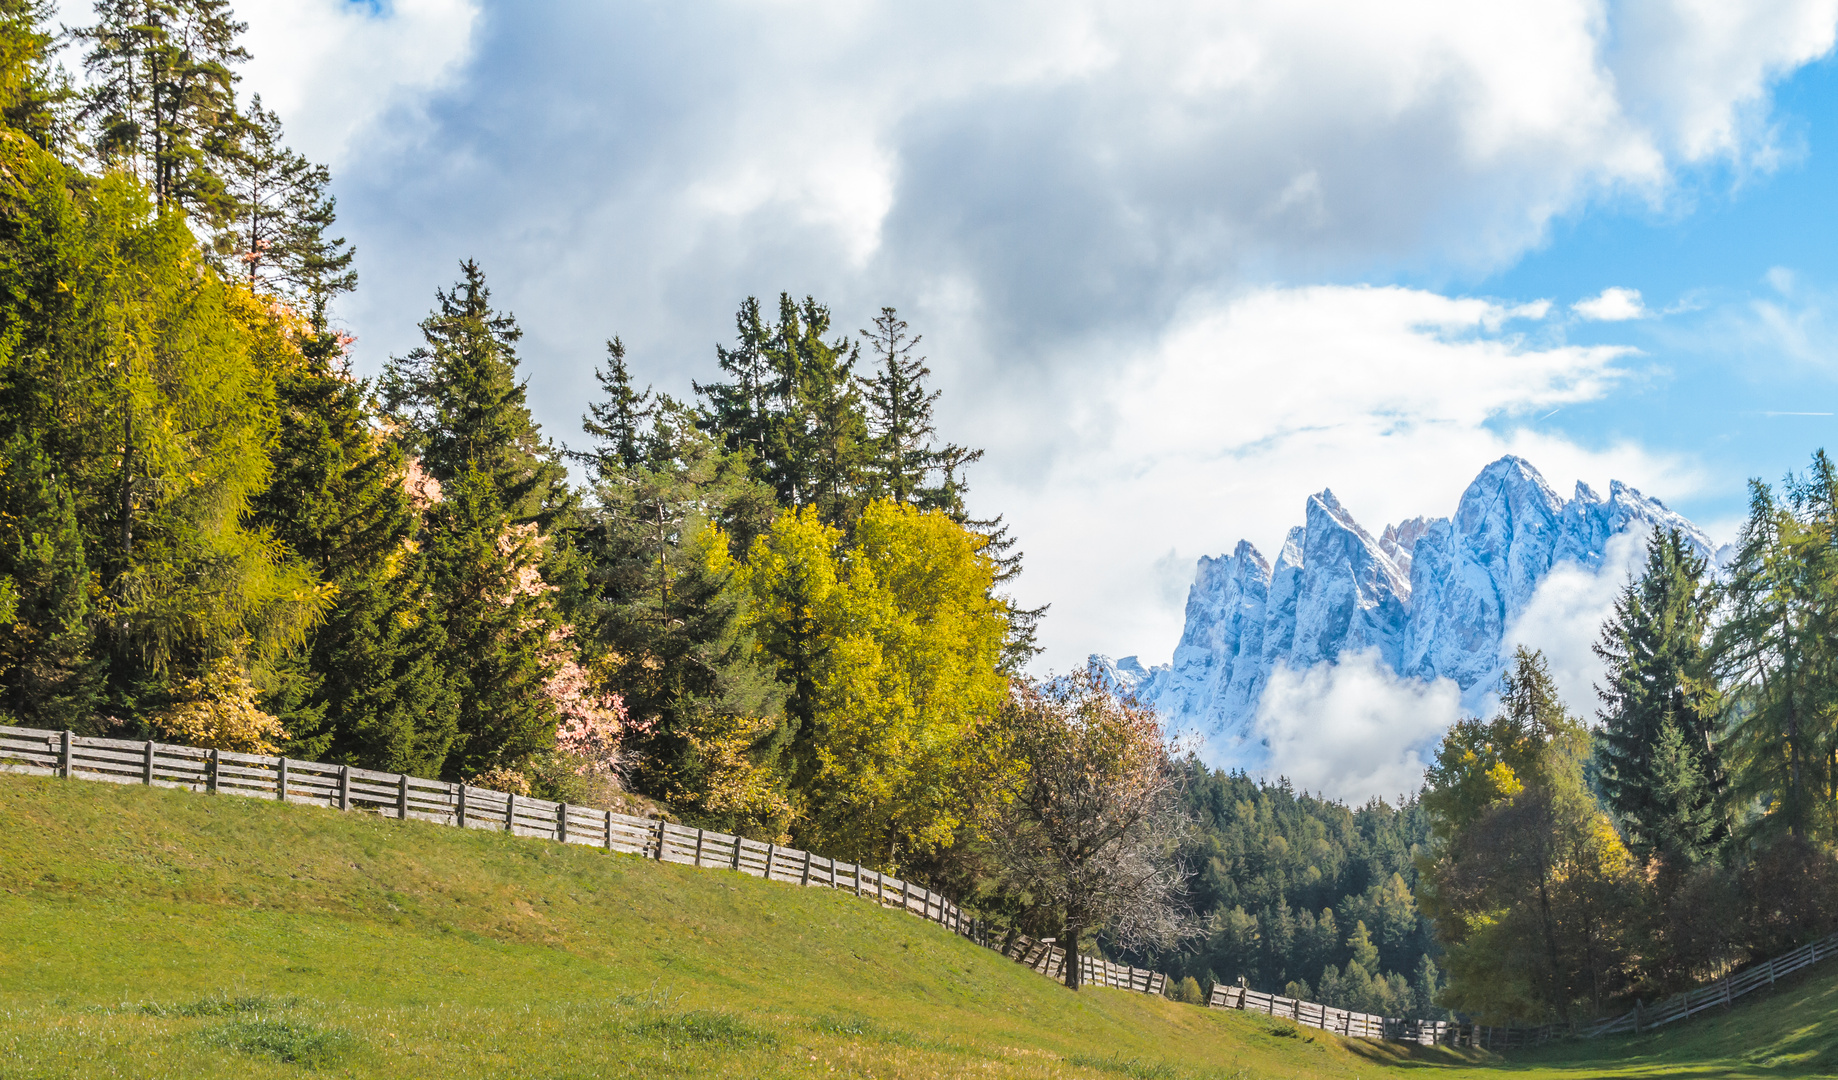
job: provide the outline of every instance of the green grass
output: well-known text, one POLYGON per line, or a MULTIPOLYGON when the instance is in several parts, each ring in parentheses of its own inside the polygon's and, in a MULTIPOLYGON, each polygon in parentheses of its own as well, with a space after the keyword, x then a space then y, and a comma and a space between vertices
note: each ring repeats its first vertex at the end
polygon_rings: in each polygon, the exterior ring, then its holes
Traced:
POLYGON ((1074 993, 920 920, 839 894, 541 842, 243 799, 35 778, 0 778, 0 1078, 62 1077, 743 1077, 1370 1078, 1424 1070, 1447 1077, 1808 1076, 1833 1074, 1838 980, 1819 975, 1759 1005, 1658 1035, 1501 1060, 1471 1053, 1346 1041, 1310 1030, 1108 989, 1074 993))

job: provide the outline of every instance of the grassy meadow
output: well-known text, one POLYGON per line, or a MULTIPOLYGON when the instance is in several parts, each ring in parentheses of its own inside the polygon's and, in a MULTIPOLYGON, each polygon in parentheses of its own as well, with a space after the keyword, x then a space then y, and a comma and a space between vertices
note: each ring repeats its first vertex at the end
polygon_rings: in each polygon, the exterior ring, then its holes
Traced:
POLYGON ((539 841, 226 797, 5 775, 0 787, 0 1078, 46 1077, 630 1077, 677 1076, 1331 1078, 1385 1077, 1790 1077, 1838 1075, 1838 976, 1821 971, 1730 1013, 1639 1038, 1558 1047, 1511 1057, 1347 1041, 1279 1021, 1098 988, 1075 993, 916 918, 841 895, 539 841))

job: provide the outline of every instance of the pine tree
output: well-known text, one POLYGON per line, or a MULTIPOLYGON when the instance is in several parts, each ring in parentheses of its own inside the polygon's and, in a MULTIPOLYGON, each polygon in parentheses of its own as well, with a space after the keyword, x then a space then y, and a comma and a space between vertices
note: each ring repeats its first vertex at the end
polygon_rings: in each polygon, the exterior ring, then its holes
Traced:
POLYGON ((770 362, 789 377, 791 423, 784 428, 788 453, 781 469, 782 496, 790 507, 813 506, 824 522, 847 528, 863 504, 863 468, 869 447, 866 421, 853 369, 860 349, 847 339, 823 340, 831 325, 830 311, 809 297, 796 306, 788 295, 781 293, 779 320, 766 350, 770 362))
POLYGON ((647 448, 643 445, 645 423, 656 411, 653 390, 648 386, 642 391, 634 391, 623 342, 616 337, 606 342, 607 360, 594 371, 602 393, 601 399, 591 403, 582 423, 582 429, 596 445, 589 451, 569 454, 572 458, 587 465, 595 482, 615 480, 624 473, 638 467, 647 458, 647 448))
POLYGON ((48 29, 57 9, 53 0, 0 0, 0 124, 27 135, 45 150, 62 150, 71 140, 67 107, 75 95, 66 78, 54 67, 51 57, 54 36, 48 29))
POLYGON ((444 484, 474 472, 491 488, 492 500, 517 524, 536 522, 547 528, 572 502, 558 453, 543 437, 527 406, 527 381, 518 381, 515 345, 522 336, 513 316, 492 310, 483 270, 469 259, 461 264, 461 278, 451 291, 437 290, 437 308, 421 325, 425 345, 387 363, 381 384, 387 408, 402 426, 402 436, 410 452, 419 455, 426 470, 444 484))
POLYGON ((1646 569, 1640 579, 1625 586, 1594 650, 1606 665, 1606 686, 1597 689, 1603 703, 1596 752, 1603 800, 1622 825, 1630 850, 1642 856, 1658 853, 1688 864, 1708 856, 1722 837, 1721 828, 1704 833, 1704 822, 1718 819, 1719 758, 1716 743, 1719 703, 1707 670, 1706 649, 1712 603, 1704 560, 1692 554, 1679 531, 1655 532, 1648 542, 1646 569), (1664 738, 1673 739, 1672 757, 1662 764, 1669 777, 1661 784, 1662 765, 1655 757, 1664 738))
POLYGON ((458 690, 457 732, 443 776, 470 777, 491 768, 514 768, 552 746, 559 715, 544 689, 555 670, 550 638, 562 626, 551 589, 542 579, 543 539, 532 524, 516 526, 499 500, 496 478, 484 470, 469 467, 442 484, 443 499, 428 512, 428 549, 436 611, 447 638, 442 661, 458 690))
POLYGON ((235 200, 226 187, 228 164, 237 154, 245 123, 235 107, 235 67, 249 58, 237 41, 247 24, 235 21, 226 0, 96 0, 97 24, 74 33, 91 47, 84 60, 92 79, 82 115, 93 126, 95 151, 105 166, 125 168, 149 186, 159 208, 176 207, 203 225, 220 228, 235 213, 235 200))
POLYGON ((273 468, 269 489, 255 500, 253 518, 312 565, 320 578, 336 586, 336 599, 306 645, 291 655, 269 704, 291 736, 291 752, 305 758, 438 776, 457 733, 457 696, 440 661, 446 638, 431 591, 427 559, 417 546, 420 518, 403 483, 402 450, 373 424, 366 403, 366 387, 342 372, 334 335, 310 335, 300 355, 277 375, 276 402, 280 425, 271 453, 273 468))
POLYGON ((718 361, 734 382, 694 385, 704 402, 703 424, 731 451, 746 453, 755 476, 773 487, 781 504, 790 508, 815 507, 825 523, 847 528, 864 503, 864 471, 870 449, 867 423, 854 371, 860 347, 846 339, 824 340, 831 327, 830 311, 810 297, 800 303, 781 293, 777 323, 763 322, 757 301, 749 297, 737 314, 738 343, 734 349, 718 348, 718 361))
POLYGON ((253 290, 283 294, 323 320, 325 306, 334 296, 355 289, 354 253, 343 239, 327 235, 336 220, 336 202, 327 192, 331 177, 326 167, 313 164, 285 145, 280 118, 262 107, 259 94, 250 103, 241 151, 228 163, 229 193, 235 204, 235 214, 220 240, 229 262, 227 272, 244 278, 253 290))
MULTIPOLYGON (((728 453, 695 428, 693 413, 664 395, 649 409, 651 428, 634 440, 641 460, 624 467, 620 444, 627 435, 614 420, 620 394, 630 394, 629 382, 608 381, 609 400, 597 404, 583 426, 600 444, 586 456, 603 463, 579 542, 594 587, 587 620, 595 646, 613 659, 609 681, 622 695, 633 725, 634 788, 668 800, 713 823, 779 835, 787 811, 772 789, 784 694, 745 629, 740 596, 731 584, 736 566, 732 557, 769 525, 776 510, 770 489, 750 477, 741 456, 728 453)), ((648 392, 625 399, 629 408, 648 392)))
POLYGON ((1717 629, 1710 647, 1712 666, 1732 696, 1737 717, 1728 738, 1731 797, 1758 801, 1767 811, 1749 827, 1763 833, 1782 831, 1804 838, 1832 828, 1834 789, 1833 754, 1838 751, 1838 733, 1829 718, 1838 714, 1838 508, 1838 476, 1822 451, 1806 479, 1789 481, 1785 506, 1759 481, 1750 482, 1750 511, 1724 593, 1727 616, 1717 629))
POLYGON ((772 330, 762 318, 757 298, 747 297, 736 312, 737 343, 733 349, 716 345, 718 366, 732 378, 733 382, 691 383, 696 394, 704 402, 700 426, 714 434, 727 452, 745 455, 756 475, 764 479, 772 474, 771 456, 783 441, 778 433, 789 388, 785 380, 768 365, 765 349, 772 330))
POLYGON ((1411 983, 1415 1016, 1422 1019, 1440 1018, 1444 1013, 1437 1004, 1436 1000, 1441 991, 1443 983, 1441 974, 1435 962, 1426 951, 1421 955, 1411 983))
POLYGON ((927 478, 939 465, 943 454, 930 444, 936 430, 932 418, 933 406, 943 391, 929 390, 924 382, 931 373, 923 358, 912 355, 923 337, 907 335, 908 325, 892 307, 884 307, 874 321, 872 330, 861 331, 878 361, 873 376, 863 380, 873 442, 873 457, 868 468, 870 495, 900 502, 914 502, 929 510, 921 496, 927 478))
POLYGON ((483 272, 468 260, 453 291, 437 291, 437 309, 421 324, 426 345, 387 363, 382 382, 387 406, 399 424, 398 435, 443 493, 426 516, 426 542, 435 611, 446 636, 442 664, 459 693, 456 736, 445 774, 469 777, 489 768, 515 768, 551 746, 559 713, 544 689, 560 661, 557 642, 567 631, 560 604, 575 597, 579 566, 565 542, 573 504, 564 469, 527 409, 525 384, 517 380, 515 344, 522 334, 511 316, 493 311, 483 272))
POLYGON ((73 496, 56 477, 50 463, 30 436, 22 431, 0 446, 0 599, 0 713, 8 723, 45 728, 81 728, 90 723, 100 688, 100 671, 92 656, 88 567, 73 496))

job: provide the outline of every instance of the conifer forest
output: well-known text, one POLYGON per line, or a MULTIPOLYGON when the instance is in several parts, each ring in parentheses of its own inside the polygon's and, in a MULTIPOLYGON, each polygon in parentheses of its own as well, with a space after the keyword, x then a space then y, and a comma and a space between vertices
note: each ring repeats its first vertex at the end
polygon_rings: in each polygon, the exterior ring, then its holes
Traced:
POLYGON ((60 32, 42 0, 0 0, 0 723, 350 764, 674 819, 823 852, 930 883, 1001 926, 1165 971, 1190 999, 1221 981, 1391 1016, 1571 1022, 1649 1001, 1838 925, 1838 468, 1822 453, 1777 488, 1757 481, 1739 544, 1723 568, 1672 535, 1655 534, 1596 646, 1609 674, 1595 701, 1561 701, 1540 654, 1513 658, 1494 715, 1463 720, 1437 746, 1420 791, 1357 807, 1202 763, 1093 669, 1044 679, 1034 672, 1041 608, 1014 599, 1025 539, 967 501, 982 452, 942 438, 922 333, 893 308, 847 313, 795 294, 743 298, 688 397, 658 392, 610 325, 579 431, 542 431, 532 417, 517 318, 494 302, 488 268, 455 252, 451 280, 427 282, 419 345, 362 378, 348 358, 338 302, 361 287, 361 254, 341 238, 330 171, 290 149, 282 118, 239 90, 243 27, 225 0, 98 0, 91 25, 60 32), (1059 839, 1077 815, 1090 850, 1059 839), (1165 872, 1124 878, 1147 859, 1165 872))

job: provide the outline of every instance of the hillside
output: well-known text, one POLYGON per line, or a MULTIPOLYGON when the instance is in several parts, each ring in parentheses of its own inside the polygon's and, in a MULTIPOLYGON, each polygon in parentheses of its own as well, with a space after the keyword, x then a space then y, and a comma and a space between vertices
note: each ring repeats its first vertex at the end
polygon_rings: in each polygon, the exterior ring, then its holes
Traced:
MULTIPOLYGON (((10 776, 0 782, 0 1076, 16 1077, 320 1075, 416 1077, 633 1076, 1368 1077, 1387 1064, 1408 1064, 1452 1078, 1496 1073, 1453 1052, 1350 1043, 1280 1023, 1103 989, 1076 994, 919 920, 842 895, 533 841, 235 798, 10 776)), ((1586 1049, 1626 1056, 1614 1063, 1540 1054, 1534 1076, 1656 1075, 1686 1055, 1720 1075, 1810 1075, 1830 1069, 1838 982, 1827 974, 1769 1002, 1678 1032, 1586 1049), (1767 1024, 1765 1040, 1735 1030, 1737 1022, 1767 1024)))

